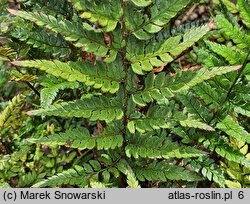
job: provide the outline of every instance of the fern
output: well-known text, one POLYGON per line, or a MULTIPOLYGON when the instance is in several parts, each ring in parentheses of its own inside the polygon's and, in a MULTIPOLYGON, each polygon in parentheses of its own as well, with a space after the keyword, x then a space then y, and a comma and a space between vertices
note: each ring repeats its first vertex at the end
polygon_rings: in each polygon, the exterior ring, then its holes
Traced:
POLYGON ((218 138, 218 136, 216 136, 212 135, 210 139, 208 140, 203 141, 204 146, 208 147, 211 151, 214 151, 219 155, 226 158, 228 161, 232 161, 240 164, 247 167, 248 168, 250 167, 250 163, 239 150, 235 149, 227 144, 228 141, 224 138, 218 138))
POLYGON ((192 168, 197 172, 201 171, 202 175, 210 180, 210 181, 213 180, 217 183, 218 183, 220 187, 225 187, 225 176, 223 172, 219 167, 220 166, 216 165, 212 159, 206 159, 200 158, 198 159, 193 161, 188 165, 192 168))
POLYGON ((231 65, 242 64, 246 58, 247 54, 242 51, 239 50, 239 51, 233 49, 227 46, 223 45, 222 45, 208 41, 206 43, 212 51, 220 55, 226 59, 231 65))
POLYGON ((249 69, 249 3, 244 0, 238 0, 237 5, 227 0, 215 1, 215 18, 186 23, 177 27, 173 26, 178 17, 185 19, 185 12, 189 7, 198 5, 200 1, 168 0, 133 0, 129 1, 115 0, 94 0, 46 1, 22 0, 16 9, 7 9, 7 0, 0 14, 0 19, 7 23, 5 27, 0 24, 1 34, 0 42, 1 70, 9 74, 1 74, 1 95, 0 134, 0 185, 6 186, 6 182, 15 187, 126 187, 136 188, 145 187, 171 187, 182 186, 205 187, 246 186, 250 167, 248 146, 249 142, 249 129, 248 118, 250 114, 249 69), (5 102, 13 97, 10 103, 5 102), (28 85, 32 93, 23 83, 28 85))
POLYGON ((232 39, 237 45, 238 47, 242 49, 247 47, 250 41, 250 36, 246 33, 243 32, 237 24, 236 25, 232 25, 227 19, 220 15, 216 17, 217 23, 218 23, 228 37, 232 39))

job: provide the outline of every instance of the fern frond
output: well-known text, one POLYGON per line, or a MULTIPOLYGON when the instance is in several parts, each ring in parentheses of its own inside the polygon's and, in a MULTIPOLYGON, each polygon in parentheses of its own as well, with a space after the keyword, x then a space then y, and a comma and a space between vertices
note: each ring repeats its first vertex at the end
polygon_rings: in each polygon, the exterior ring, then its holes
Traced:
POLYGON ((196 119, 192 119, 191 117, 186 118, 188 119, 183 120, 179 120, 180 125, 184 127, 195 128, 197 128, 209 131, 215 131, 214 128, 213 128, 207 124, 196 119))
POLYGON ((216 153, 229 161, 235 162, 240 164, 248 168, 250 168, 250 163, 240 151, 240 150, 234 148, 228 144, 228 140, 227 140, 223 137, 216 135, 211 134, 207 137, 210 138, 204 141, 203 142, 204 146, 210 150, 211 151, 215 151, 216 153))
POLYGON ((147 158, 166 158, 164 159, 171 158, 185 158, 198 157, 204 155, 204 152, 194 148, 186 146, 180 146, 176 143, 172 142, 164 137, 162 137, 152 136, 148 134, 146 135, 136 135, 135 137, 131 137, 129 141, 131 143, 127 145, 125 149, 127 157, 128 156, 129 157, 133 156, 135 158, 140 158, 138 157, 147 158))
POLYGON ((172 36, 181 35, 179 34, 184 34, 190 30, 196 28, 201 27, 210 22, 208 18, 206 19, 201 19, 189 22, 182 24, 177 27, 174 27, 170 29, 160 31, 160 32, 156 34, 155 39, 157 41, 162 42, 172 36))
POLYGON ((130 188, 141 188, 137 179, 133 170, 126 160, 123 159, 121 160, 117 163, 117 167, 119 171, 120 171, 127 176, 127 183, 130 188))
POLYGON ((21 28, 17 28, 13 30, 12 29, 11 36, 12 36, 34 47, 42 50, 47 53, 52 53, 50 54, 54 56, 57 55, 61 56, 65 56, 70 54, 70 49, 68 44, 64 40, 61 35, 56 35, 53 33, 44 32, 42 31, 38 32, 34 31, 30 31, 26 29, 21 28))
POLYGON ((221 56, 227 60, 230 64, 231 65, 236 65, 241 64, 245 61, 247 54, 242 50, 235 49, 232 47, 231 47, 208 41, 205 41, 205 42, 209 48, 211 50, 215 53, 221 56))
POLYGON ((13 60, 16 53, 15 52, 12 48, 5 46, 0 46, 0 61, 11 61, 13 60))
POLYGON ((201 173, 204 177, 210 179, 208 180, 213 181, 219 184, 221 188, 222 187, 225 187, 225 181, 226 179, 223 172, 218 165, 216 165, 212 159, 200 157, 199 159, 194 160, 188 165, 197 172, 201 172, 201 173))
POLYGON ((198 96, 208 105, 209 105, 209 108, 212 109, 216 107, 218 107, 221 102, 221 99, 225 97, 222 96, 224 95, 222 91, 221 90, 220 95, 219 97, 218 91, 209 84, 205 82, 202 83, 194 87, 193 88, 197 95, 198 96))
POLYGON ((250 117, 250 110, 248 110, 238 106, 234 107, 234 112, 235 112, 242 115, 249 117, 250 117))
POLYGON ((241 65, 237 66, 231 66, 219 67, 215 67, 209 70, 205 68, 203 68, 197 71, 185 71, 182 75, 175 78, 171 78, 170 76, 166 75, 162 72, 154 77, 153 73, 148 74, 145 80, 145 86, 144 90, 138 92, 132 95, 133 101, 137 104, 141 106, 145 106, 150 101, 173 97, 177 93, 184 92, 194 86, 204 81, 212 78, 216 76, 225 74, 226 73, 240 69, 241 65))
POLYGON ((6 169, 10 169, 8 168, 12 165, 9 164, 10 156, 11 155, 0 155, 0 171, 6 169))
POLYGON ((50 116, 71 117, 79 117, 88 118, 93 121, 98 120, 104 120, 108 122, 114 120, 118 120, 122 118, 123 114, 121 101, 117 99, 112 98, 108 98, 103 96, 101 97, 96 97, 88 98, 81 100, 77 100, 68 102, 64 102, 52 105, 49 106, 43 109, 40 109, 27 112, 28 115, 39 115, 50 116))
POLYGON ((224 16, 220 15, 219 14, 216 18, 216 21, 223 30, 225 32, 226 36, 233 40, 236 45, 240 48, 242 49, 248 47, 248 46, 250 42, 250 36, 241 29, 240 28, 238 24, 234 25, 227 20, 224 16))
POLYGON ((131 65, 134 72, 138 74, 144 74, 143 71, 151 71, 155 67, 160 67, 165 65, 171 62, 176 58, 184 51, 188 48, 192 46, 196 42, 202 38, 210 29, 209 24, 203 26, 189 30, 185 34, 169 38, 160 44, 154 43, 150 43, 149 45, 145 46, 144 42, 131 38, 128 43, 128 47, 126 56, 128 60, 132 63, 131 65))
POLYGON ((102 26, 104 31, 107 32, 113 31, 115 29, 118 22, 121 18, 123 14, 122 5, 122 1, 120 0, 104 0, 100 3, 98 0, 88 1, 71 0, 71 1, 76 9, 82 12, 80 16, 85 19, 92 23, 98 23, 98 25, 102 26), (108 10, 110 12, 105 12, 108 10))
POLYGON ((92 177, 98 176, 98 174, 106 171, 106 169, 102 169, 101 163, 97 160, 88 160, 90 161, 84 163, 82 166, 76 165, 73 166, 73 167, 58 174, 43 180, 31 186, 36 188, 39 187, 59 187, 64 184, 75 185, 79 186, 80 187, 89 187, 90 182, 98 182, 92 177))
POLYGON ((213 67, 226 66, 227 64, 223 61, 219 58, 221 57, 216 56, 216 54, 210 51, 209 50, 209 49, 198 47, 194 47, 194 51, 195 51, 198 57, 198 63, 202 64, 205 67, 211 68, 213 67))
POLYGON ((238 0, 237 2, 238 8, 239 6, 240 16, 241 16, 243 21, 248 28, 250 28, 250 4, 248 0, 238 0))
POLYGON ((16 121, 19 114, 21 110, 23 103, 23 99, 25 98, 21 95, 18 95, 14 97, 13 98, 5 108, 0 114, 0 129, 4 128, 5 127, 12 126, 10 127, 15 127, 16 121))
POLYGON ((12 154, 11 155, 11 161, 17 161, 24 157, 30 150, 30 147, 26 145, 20 145, 20 150, 17 151, 12 154))
POLYGON ((95 138, 96 142, 97 149, 115 149, 117 147, 121 147, 123 143, 123 138, 121 133, 120 130, 115 127, 111 126, 105 128, 102 134, 101 134, 95 138))
POLYGON ((212 116, 207 108, 201 104, 201 103, 193 94, 189 93, 187 94, 179 94, 177 97, 185 107, 183 111, 183 112, 187 112, 188 114, 192 116, 193 119, 197 119, 204 122, 209 121, 209 120, 212 116))
POLYGON ((119 88, 119 84, 123 78, 125 74, 121 65, 121 61, 116 61, 116 63, 109 64, 109 66, 101 62, 97 62, 96 66, 88 62, 80 62, 82 61, 64 63, 60 61, 56 60, 52 61, 46 60, 29 60, 25 61, 17 61, 13 62, 15 65, 20 66, 30 67, 42 70, 54 76, 63 78, 71 82, 76 81, 82 82, 89 86, 93 86, 95 88, 101 88, 102 91, 105 92, 115 93, 119 88))
MULTIPOLYGON (((150 11, 150 15, 146 16, 144 16, 144 22, 140 25, 134 25, 132 26, 136 28, 133 31, 133 33, 137 38, 141 40, 145 40, 151 38, 153 34, 159 32, 172 18, 176 16, 178 12, 185 8, 190 2, 191 1, 181 0, 171 0, 167 1, 163 0, 156 0, 149 10, 150 11)), ((126 23, 130 24, 133 22, 128 22, 126 23)))
MULTIPOLYGON (((222 0, 222 2, 226 7, 227 9, 233 13, 238 13, 239 11, 237 7, 232 1, 228 0, 222 0)), ((218 4, 221 2, 218 0, 214 0, 214 3, 218 4)))
POLYGON ((29 172, 21 176, 20 177, 19 183, 20 187, 23 187, 31 185, 35 182, 38 176, 38 174, 34 171, 30 172, 29 172))
POLYGON ((45 108, 52 104, 53 101, 56 97, 59 90, 70 89, 75 89, 79 87, 79 83, 77 82, 69 82, 61 80, 54 78, 54 81, 51 76, 42 82, 42 85, 46 86, 46 88, 43 88, 40 93, 40 97, 41 105, 42 108, 45 108))
POLYGON ((0 182, 0 188, 11 188, 11 186, 6 182, 0 182))
POLYGON ((170 164, 169 162, 165 161, 158 162, 154 161, 155 162, 152 162, 146 166, 142 167, 135 167, 133 168, 135 172, 137 178, 141 181, 146 181, 144 180, 153 181, 158 180, 160 181, 175 180, 194 181, 198 181, 203 179, 197 174, 184 169, 184 168, 174 165, 170 164))
POLYGON ((127 126, 129 130, 132 134, 136 132, 134 131, 136 130, 141 133, 145 133, 145 132, 159 129, 163 128, 171 128, 175 125, 179 124, 184 127, 190 127, 202 129, 210 131, 214 131, 214 129, 210 126, 194 118, 180 114, 173 115, 171 112, 175 112, 172 107, 168 106, 157 106, 157 105, 152 107, 145 117, 143 116, 139 118, 135 118, 135 119, 131 118, 128 123, 127 126))
POLYGON ((96 146, 95 139, 95 138, 91 136, 88 130, 84 128, 80 129, 78 129, 68 130, 64 133, 55 134, 51 136, 41 138, 37 139, 32 138, 26 139, 30 142, 38 144, 43 144, 52 146, 65 145, 69 146, 73 148, 77 148, 81 150, 86 149, 92 149, 96 146))
POLYGON ((84 168, 77 166, 77 167, 69 169, 58 174, 41 181, 37 183, 32 186, 33 188, 52 187, 57 187, 64 184, 68 184, 75 185, 84 186, 88 185, 88 179, 86 178, 84 168))
POLYGON ((221 130, 228 134, 230 136, 234 138, 239 141, 243 141, 249 144, 250 142, 250 134, 242 127, 234 121, 232 117, 228 115, 222 121, 218 123, 216 127, 221 130))
POLYGON ((132 134, 135 133, 135 129, 136 130, 142 133, 147 132, 145 131, 150 131, 162 128, 169 128, 170 126, 166 120, 166 118, 168 114, 171 109, 169 111, 168 107, 160 106, 153 106, 148 113, 146 117, 142 118, 131 118, 128 123, 127 126, 129 130, 132 134))
MULTIPOLYGON (((77 47, 84 47, 84 50, 88 52, 93 52, 96 56, 101 57, 107 57, 110 49, 110 47, 104 43, 104 39, 102 35, 93 31, 89 31, 85 30, 83 26, 79 23, 69 21, 65 19, 63 20, 57 20, 54 16, 46 15, 42 13, 34 12, 18 11, 9 9, 9 12, 22 18, 36 23, 36 24, 40 26, 44 26, 52 31, 60 33, 65 39, 67 41, 71 42, 77 47)), ((117 53, 113 50, 109 54, 109 58, 115 59, 117 53)))
POLYGON ((0 159, 0 170, 6 170, 12 167, 12 165, 20 160, 25 156, 26 156, 29 151, 30 151, 30 147, 26 145, 24 146, 20 146, 20 149, 11 154, 1 156, 0 159))
POLYGON ((112 133, 110 127, 107 131, 106 128, 103 133, 101 135, 95 136, 91 136, 88 130, 84 128, 80 129, 76 129, 68 130, 64 133, 55 134, 51 136, 38 139, 32 139, 34 138, 27 139, 29 142, 43 144, 52 146, 65 145, 72 148, 76 148, 80 150, 88 149, 92 149, 96 146, 98 150, 105 149, 114 149, 121 146, 123 142, 123 138, 121 134, 119 134, 116 129, 112 128, 113 132, 112 133))

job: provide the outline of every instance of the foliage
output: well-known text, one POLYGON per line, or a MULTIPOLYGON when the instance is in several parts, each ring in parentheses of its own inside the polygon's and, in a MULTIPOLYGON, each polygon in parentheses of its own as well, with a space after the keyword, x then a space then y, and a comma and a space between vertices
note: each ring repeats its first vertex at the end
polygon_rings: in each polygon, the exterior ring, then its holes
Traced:
POLYGON ((250 114, 249 103, 249 82, 250 78, 249 49, 250 38, 249 31, 249 1, 239 0, 236 5, 227 1, 216 1, 216 18, 204 24, 196 23, 175 28, 173 24, 177 17, 199 1, 169 0, 133 0, 129 1, 115 0, 92 0, 63 0, 63 6, 58 5, 58 1, 43 1, 23 0, 13 7, 5 3, 0 18, 4 19, 5 27, 1 23, 0 44, 1 77, 0 86, 1 93, 4 89, 10 90, 0 96, 4 100, 0 104, 0 187, 129 187, 133 188, 148 187, 182 187, 186 186, 201 187, 206 183, 210 186, 223 187, 249 187, 250 154, 248 148, 250 142, 248 118, 250 114))

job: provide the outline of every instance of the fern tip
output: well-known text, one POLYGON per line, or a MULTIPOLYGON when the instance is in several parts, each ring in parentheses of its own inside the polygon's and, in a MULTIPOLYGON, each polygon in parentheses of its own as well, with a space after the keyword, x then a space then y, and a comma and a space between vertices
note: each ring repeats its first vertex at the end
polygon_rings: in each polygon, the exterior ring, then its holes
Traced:
POLYGON ((13 15, 16 15, 18 11, 18 10, 7 8, 8 12, 13 15))
POLYGON ((15 61, 11 62, 11 64, 16 66, 20 66, 20 61, 15 61))
POLYGON ((209 30, 212 30, 213 26, 214 26, 215 22, 216 21, 212 20, 208 23, 209 30))
POLYGON ((243 65, 237 65, 239 66, 234 66, 235 71, 236 70, 240 70, 238 69, 242 68, 243 65))
POLYGON ((28 111, 24 113, 28 115, 30 116, 34 114, 33 113, 32 111, 28 111))

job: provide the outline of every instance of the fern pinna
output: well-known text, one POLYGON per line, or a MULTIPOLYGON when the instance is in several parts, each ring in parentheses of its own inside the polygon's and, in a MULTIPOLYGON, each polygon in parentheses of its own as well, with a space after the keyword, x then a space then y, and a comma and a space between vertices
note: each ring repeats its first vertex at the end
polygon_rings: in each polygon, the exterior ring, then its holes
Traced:
MULTIPOLYGON (((240 105, 247 96, 248 91, 239 93, 241 98, 234 96, 244 81, 238 82, 247 71, 246 59, 249 55, 247 50, 248 34, 241 31, 240 27, 235 26, 221 14, 216 19, 216 23, 212 20, 206 24, 192 28, 188 28, 183 34, 161 37, 163 32, 167 32, 178 15, 199 1, 187 0, 133 0, 129 1, 111 0, 68 0, 64 10, 56 14, 48 8, 43 10, 30 9, 32 3, 27 6, 24 0, 23 9, 8 9, 9 13, 16 17, 9 35, 14 39, 26 43, 32 54, 32 49, 39 49, 39 56, 23 59, 10 59, 12 66, 38 76, 40 94, 40 107, 25 112, 30 116, 41 116, 44 121, 56 121, 55 124, 61 124, 51 134, 33 135, 25 140, 30 147, 34 144, 43 148, 49 146, 53 151, 75 150, 75 160, 56 174, 39 176, 31 171, 26 175, 33 181, 33 187, 52 187, 69 185, 83 187, 140 187, 151 186, 164 187, 181 186, 186 183, 195 186, 201 181, 208 179, 223 188, 228 182, 226 172, 214 159, 215 155, 248 168, 250 163, 235 143, 231 143, 231 139, 249 144, 249 133, 235 121, 237 116, 229 114, 233 109, 235 114, 250 114, 240 105), (222 37, 233 38, 234 48, 209 41, 210 30, 219 29, 218 25, 222 27, 219 33, 222 37), (193 63, 193 67, 187 69, 182 65, 181 58, 193 63), (225 61, 218 60, 218 55, 224 57, 225 61), (231 83, 237 76, 237 83, 231 83), (24 21, 26 26, 21 26, 24 21), (65 14, 70 10, 71 14, 65 14), (192 51, 194 45, 198 45, 192 51)), ((242 8, 243 22, 248 26, 249 14, 242 8)), ((246 5, 243 0, 239 4, 246 5)))

